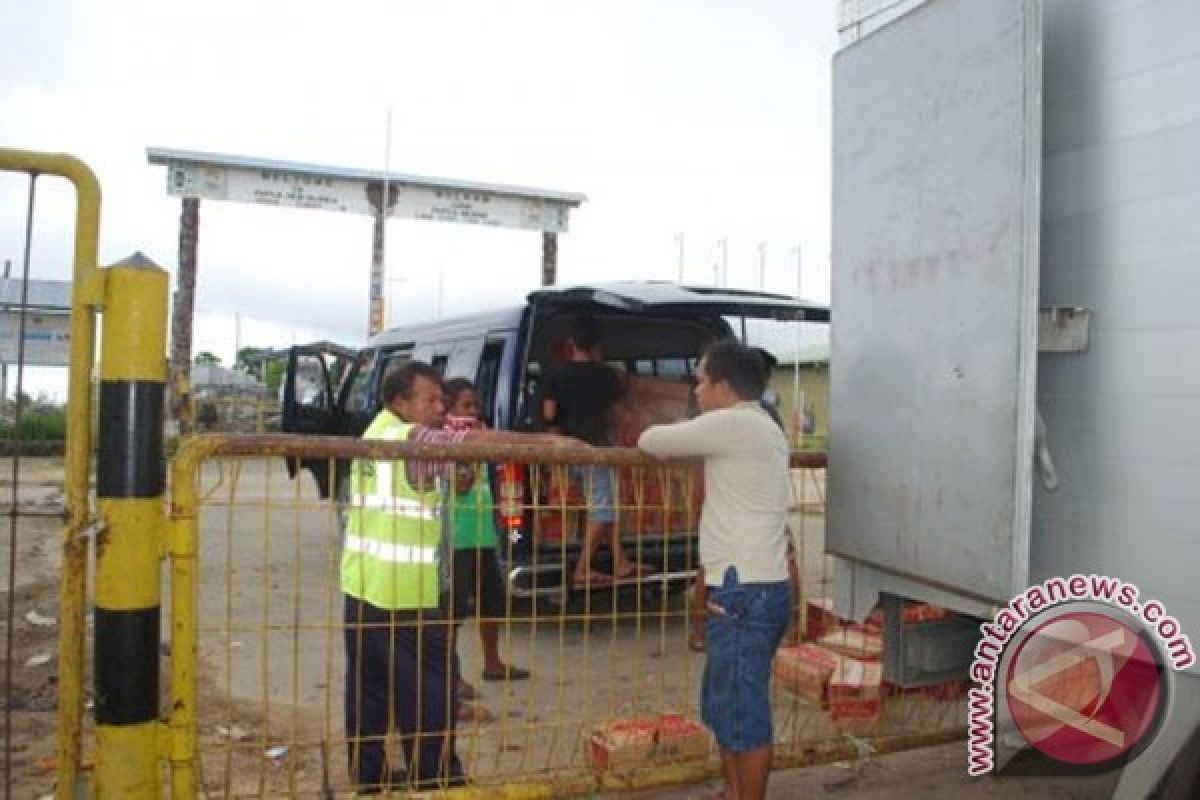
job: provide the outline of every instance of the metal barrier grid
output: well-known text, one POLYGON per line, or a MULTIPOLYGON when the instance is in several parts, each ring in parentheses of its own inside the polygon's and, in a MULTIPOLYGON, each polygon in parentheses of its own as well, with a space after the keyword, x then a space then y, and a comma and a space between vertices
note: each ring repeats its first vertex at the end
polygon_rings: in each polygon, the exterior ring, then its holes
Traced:
MULTIPOLYGON (((683 467, 662 467, 629 450, 557 452, 464 445, 442 448, 330 438, 208 436, 189 439, 175 461, 173 474, 172 725, 182 746, 172 755, 175 796, 260 797, 323 792, 323 796, 352 796, 343 719, 345 653, 338 573, 344 506, 318 498, 307 475, 290 481, 282 456, 452 459, 467 463, 510 461, 545 465, 532 471, 532 514, 567 531, 586 510, 585 496, 550 491, 565 483, 565 464, 599 462, 617 468, 618 520, 627 528, 622 543, 632 552, 655 552, 664 562, 650 565, 650 576, 619 591, 597 590, 508 602, 500 626, 500 651, 505 661, 531 669, 529 681, 480 683, 478 616, 464 623, 456 638, 464 677, 481 691, 478 707, 458 721, 456 747, 474 787, 444 790, 447 796, 510 797, 576 796, 596 791, 694 782, 720 773, 717 751, 705 733, 700 748, 663 749, 602 770, 588 755, 592 734, 612 720, 643 721, 674 713, 696 721, 704 657, 687 648, 694 623, 682 574, 668 584, 652 575, 682 572, 651 546, 663 540, 645 518, 693 522, 699 499, 690 492, 647 492, 654 482, 693 487, 683 467)), ((913 747, 960 737, 965 713, 961 699, 910 695, 890 698, 881 720, 858 730, 832 724, 828 711, 776 686, 773 693, 777 768, 863 755, 867 740, 877 750, 913 747)), ((798 459, 805 467, 793 470, 796 495, 791 521, 799 582, 798 611, 829 594, 829 570, 823 551, 823 453, 798 459)), ((568 532, 528 562, 554 574, 564 562, 569 576, 574 554, 568 532)), ((388 742, 391 767, 403 766, 394 736, 388 742)))
MULTIPOLYGON (((83 760, 84 722, 85 618, 87 538, 95 522, 88 501, 92 423, 92 369, 95 353, 95 313, 103 298, 104 277, 97 263, 101 187, 89 167, 71 155, 0 148, 0 171, 27 174, 30 182, 23 277, 27 278, 33 228, 35 185, 40 176, 64 177, 75 189, 74 248, 73 252, 67 409, 67 433, 64 462, 64 508, 59 514, 64 518, 58 624, 58 711, 56 719, 56 755, 53 761, 58 797, 72 797, 83 760)), ((12 684, 11 680, 15 576, 10 562, 8 583, 7 656, 4 771, 6 796, 10 796, 13 779, 11 757, 12 684)), ((13 501, 10 510, 10 545, 15 544, 19 517, 31 515, 20 507, 17 491, 20 480, 19 458, 13 460, 13 501)), ((9 559, 17 557, 13 546, 9 559)))

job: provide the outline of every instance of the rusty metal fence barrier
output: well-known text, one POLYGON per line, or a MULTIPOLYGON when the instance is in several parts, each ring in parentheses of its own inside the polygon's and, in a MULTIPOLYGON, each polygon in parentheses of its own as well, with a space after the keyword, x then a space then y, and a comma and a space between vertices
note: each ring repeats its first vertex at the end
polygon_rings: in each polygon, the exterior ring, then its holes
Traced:
MULTIPOLYGON (((171 563, 170 765, 173 797, 350 796, 357 787, 348 743, 374 741, 383 745, 398 797, 419 788, 414 774, 403 775, 405 738, 392 726, 347 737, 345 721, 347 634, 372 629, 425 628, 442 624, 433 616, 346 622, 339 581, 344 525, 351 502, 321 500, 306 476, 290 481, 283 457, 326 459, 344 474, 349 459, 448 461, 469 465, 530 465, 520 507, 499 509, 526 526, 520 541, 502 535, 498 546, 508 585, 502 613, 495 616, 502 659, 531 671, 526 680, 481 681, 480 625, 489 612, 477 605, 457 632, 458 667, 439 661, 443 675, 457 671, 476 694, 452 707, 449 689, 419 697, 412 685, 390 686, 374 710, 355 700, 359 711, 395 723, 388 698, 438 705, 454 719, 455 750, 472 784, 462 789, 434 782, 433 789, 455 797, 557 797, 698 781, 720 773, 716 749, 698 723, 698 694, 704 656, 688 649, 696 621, 686 590, 695 565, 695 521, 702 489, 690 468, 652 462, 632 449, 570 451, 463 444, 443 447, 325 437, 213 435, 188 438, 172 463, 168 547, 171 563), (575 588, 570 585, 587 492, 572 490, 565 470, 571 464, 602 464, 614 469, 621 542, 645 573, 614 587, 575 588)), ((899 693, 874 713, 836 720, 823 699, 776 683, 773 692, 777 768, 858 756, 869 746, 880 751, 960 738, 965 710, 954 693, 899 693)), ((821 512, 824 453, 795 454, 796 506, 791 518, 798 585, 798 633, 811 626, 829 591, 821 512)), ((452 515, 458 492, 446 491, 452 515)), ((500 488, 498 505, 513 500, 500 488)))

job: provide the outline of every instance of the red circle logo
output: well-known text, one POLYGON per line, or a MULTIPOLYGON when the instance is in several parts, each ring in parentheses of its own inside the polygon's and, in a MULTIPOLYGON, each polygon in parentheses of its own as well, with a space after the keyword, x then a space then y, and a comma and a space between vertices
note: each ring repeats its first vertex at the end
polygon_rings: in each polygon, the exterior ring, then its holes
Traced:
POLYGON ((1146 742, 1161 714, 1166 698, 1162 667, 1155 650, 1140 633, 1119 620, 1098 612, 1067 612, 1035 628, 1019 646, 1009 664, 1005 686, 1011 716, 1022 736, 1043 754, 1058 761, 1078 765, 1094 766, 1129 756, 1139 744, 1146 742))

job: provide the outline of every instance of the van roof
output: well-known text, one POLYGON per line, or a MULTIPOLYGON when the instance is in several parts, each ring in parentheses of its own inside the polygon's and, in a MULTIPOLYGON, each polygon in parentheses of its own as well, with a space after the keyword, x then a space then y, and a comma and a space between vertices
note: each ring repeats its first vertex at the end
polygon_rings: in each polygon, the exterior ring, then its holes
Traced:
POLYGON ((667 281, 618 281, 565 287, 547 287, 534 290, 527 295, 527 304, 505 306, 424 323, 397 327, 376 335, 369 342, 370 346, 394 345, 418 339, 431 340, 449 339, 483 330, 516 329, 528 304, 561 308, 586 307, 638 313, 658 310, 677 314, 692 311, 731 315, 746 313, 777 314, 785 317, 824 322, 829 321, 829 310, 826 304, 781 294, 722 288, 686 286, 667 281))

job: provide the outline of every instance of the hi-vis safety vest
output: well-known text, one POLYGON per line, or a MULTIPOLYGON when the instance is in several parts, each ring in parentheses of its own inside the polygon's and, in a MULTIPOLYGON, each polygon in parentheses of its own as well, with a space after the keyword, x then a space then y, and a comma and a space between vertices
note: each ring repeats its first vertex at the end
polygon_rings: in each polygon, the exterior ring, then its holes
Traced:
MULTIPOLYGON (((408 482, 404 461, 374 460, 354 460, 351 470, 349 510, 341 560, 340 579, 342 592, 382 609, 397 610, 437 607, 439 598, 439 551, 441 528, 438 489, 418 493, 408 482)), ((363 435, 364 439, 405 441, 413 426, 404 422, 385 409, 379 413, 363 435)))

